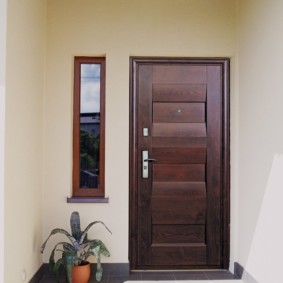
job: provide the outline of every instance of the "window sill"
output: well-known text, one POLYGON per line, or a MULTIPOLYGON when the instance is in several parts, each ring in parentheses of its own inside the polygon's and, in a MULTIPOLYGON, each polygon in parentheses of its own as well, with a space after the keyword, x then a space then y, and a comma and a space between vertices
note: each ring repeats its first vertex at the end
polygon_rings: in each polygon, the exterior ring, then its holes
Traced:
POLYGON ((67 203, 109 203, 109 198, 107 197, 72 197, 68 198, 67 196, 67 203))

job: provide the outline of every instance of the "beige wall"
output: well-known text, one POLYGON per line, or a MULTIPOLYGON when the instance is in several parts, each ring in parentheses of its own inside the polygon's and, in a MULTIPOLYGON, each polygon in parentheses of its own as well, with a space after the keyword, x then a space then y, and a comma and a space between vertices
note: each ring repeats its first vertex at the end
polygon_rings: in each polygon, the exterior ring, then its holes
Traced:
POLYGON ((282 32, 283 22, 283 2, 279 0, 266 1, 262 0, 239 0, 239 36, 238 40, 239 52, 239 148, 239 173, 238 208, 239 214, 238 252, 237 259, 258 282, 278 283, 282 279, 281 269, 283 246, 282 242, 283 234, 282 222, 283 208, 282 204, 283 194, 283 154, 283 133, 282 128, 283 114, 282 110, 283 100, 283 58, 282 54, 283 46, 282 32))
MULTIPOLYGON (((80 212, 84 227, 92 220, 102 220, 111 228, 113 235, 109 235, 101 227, 96 227, 92 232, 105 241, 111 252, 111 258, 102 260, 110 262, 128 262, 128 205, 129 111, 129 55, 162 56, 212 56, 231 57, 234 63, 235 49, 235 32, 236 16, 235 1, 217 0, 202 1, 196 0, 74 0, 48 0, 47 29, 47 79, 44 115, 44 208, 43 212, 44 226, 44 238, 48 236, 49 231, 56 227, 69 228, 69 215, 74 209, 80 212), (66 204, 66 197, 71 195, 72 149, 72 105, 73 83, 73 57, 76 55, 106 56, 106 195, 110 200, 109 204, 66 204)), ((44 261, 49 260, 46 254, 44 261)), ((50 252, 51 243, 48 247, 50 252)))
POLYGON ((20 1, 8 0, 8 9, 6 74, 4 69, 5 49, 5 0, 0 0, 0 57, 1 61, 0 72, 0 155, 3 156, 4 142, 4 120, 5 124, 5 159, 1 159, 0 170, 0 200, 5 186, 5 283, 27 282, 41 264, 39 248, 43 240, 54 227, 68 228, 70 213, 75 209, 81 213, 83 227, 93 220, 103 220, 113 231, 112 237, 98 227, 94 229, 96 236, 106 242, 112 254, 108 262, 128 262, 128 183, 129 55, 159 56, 219 56, 232 58, 231 79, 231 176, 232 212, 231 223, 231 262, 238 261, 259 282, 277 283, 280 278, 283 230, 280 225, 283 178, 282 180, 283 156, 282 111, 283 43, 281 32, 283 24, 283 4, 281 0, 237 0, 233 1, 219 0, 47 0, 47 17, 45 13, 45 1, 31 0, 20 1), (66 197, 71 195, 72 145, 72 93, 73 59, 75 55, 107 56, 106 123, 106 194, 110 199, 110 204, 66 204, 66 197), (23 270, 27 273, 26 280, 21 280, 23 270), (45 19, 48 25, 45 33, 45 19))
POLYGON ((4 283, 4 232, 3 234, 4 228, 4 154, 5 124, 5 69, 6 63, 5 65, 6 57, 6 38, 7 2, 6 0, 0 0, 0 157, 0 217, 0 283, 4 283))
POLYGON ((5 283, 27 282, 34 274, 41 264, 41 259, 39 248, 42 241, 42 136, 42 122, 44 75, 45 16, 45 1, 31 0, 20 1, 16 0, 8 0, 7 25, 6 85, 5 146, 5 267, 5 283), (27 278, 22 281, 22 276, 27 278))

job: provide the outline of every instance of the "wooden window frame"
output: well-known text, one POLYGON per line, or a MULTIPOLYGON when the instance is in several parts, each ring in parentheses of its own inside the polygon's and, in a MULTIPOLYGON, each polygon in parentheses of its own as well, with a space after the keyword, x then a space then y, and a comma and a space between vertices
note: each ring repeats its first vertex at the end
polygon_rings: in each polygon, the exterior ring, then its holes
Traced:
MULTIPOLYGON (((73 112, 73 167, 72 198, 68 199, 68 202, 88 202, 87 199, 96 198, 104 198, 105 194, 105 74, 106 76, 105 68, 106 62, 105 57, 89 57, 76 56, 74 59, 74 89, 73 112), (81 84, 81 64, 100 64, 100 135, 99 158, 99 188, 80 188, 80 106, 81 84), (82 201, 75 201, 77 200, 81 198, 82 198, 82 201)), ((106 202, 101 200, 97 202, 106 202)))

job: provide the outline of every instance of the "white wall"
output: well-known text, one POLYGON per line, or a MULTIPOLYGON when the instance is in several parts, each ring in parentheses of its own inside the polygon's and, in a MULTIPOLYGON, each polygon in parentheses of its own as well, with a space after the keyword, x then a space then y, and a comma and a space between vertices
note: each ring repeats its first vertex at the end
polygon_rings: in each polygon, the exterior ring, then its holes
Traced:
POLYGON ((0 0, 0 283, 4 283, 4 145, 5 123, 5 78, 6 44, 6 26, 7 0, 0 0))
MULTIPOLYGON (((191 0, 145 0, 141 1, 131 0, 48 0, 47 25, 47 79, 44 112, 44 185, 44 238, 46 238, 52 228, 59 227, 69 229, 69 218, 72 210, 79 210, 84 227, 92 220, 103 220, 113 232, 112 237, 99 227, 94 229, 97 237, 105 241, 111 252, 111 258, 103 261, 114 262, 128 262, 128 199, 129 117, 129 59, 130 55, 165 56, 233 57, 232 68, 233 74, 235 50, 236 1, 216 0, 201 1, 191 0), (73 58, 76 54, 94 56, 106 55, 106 194, 110 199, 109 204, 66 204, 66 197, 71 195, 72 151, 72 106, 73 84, 73 58)), ((43 260, 47 261, 51 243, 43 260)))
POLYGON ((238 63, 239 69, 239 177, 238 205, 239 217, 238 250, 237 255, 239 263, 260 283, 277 283, 282 281, 281 267, 283 248, 282 240, 283 236, 282 220, 283 210, 282 202, 283 196, 283 177, 282 173, 283 167, 283 133, 282 129, 283 113, 282 109, 283 101, 283 58, 282 54, 283 46, 282 30, 283 26, 283 2, 279 0, 266 1, 262 0, 239 0, 239 28, 238 33, 239 59, 238 63))
MULTIPOLYGON (((45 22, 45 1, 31 0, 20 1, 16 0, 8 0, 7 20, 6 91, 5 136, 5 228, 5 283, 28 282, 41 265, 41 258, 39 250, 42 239, 42 128, 43 93, 44 89, 44 74, 45 22)), ((1 15, 5 12, 1 10, 1 15)))

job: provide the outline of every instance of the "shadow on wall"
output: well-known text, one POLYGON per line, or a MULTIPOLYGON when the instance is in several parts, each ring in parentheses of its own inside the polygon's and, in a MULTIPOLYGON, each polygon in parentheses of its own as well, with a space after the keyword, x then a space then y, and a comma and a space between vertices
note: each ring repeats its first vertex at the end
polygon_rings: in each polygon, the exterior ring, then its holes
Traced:
POLYGON ((245 269, 260 283, 277 283, 282 281, 282 265, 283 243, 283 220, 282 222, 283 214, 283 154, 276 154, 273 158, 271 169, 266 188, 261 207, 257 224, 251 245, 251 247, 245 269))

